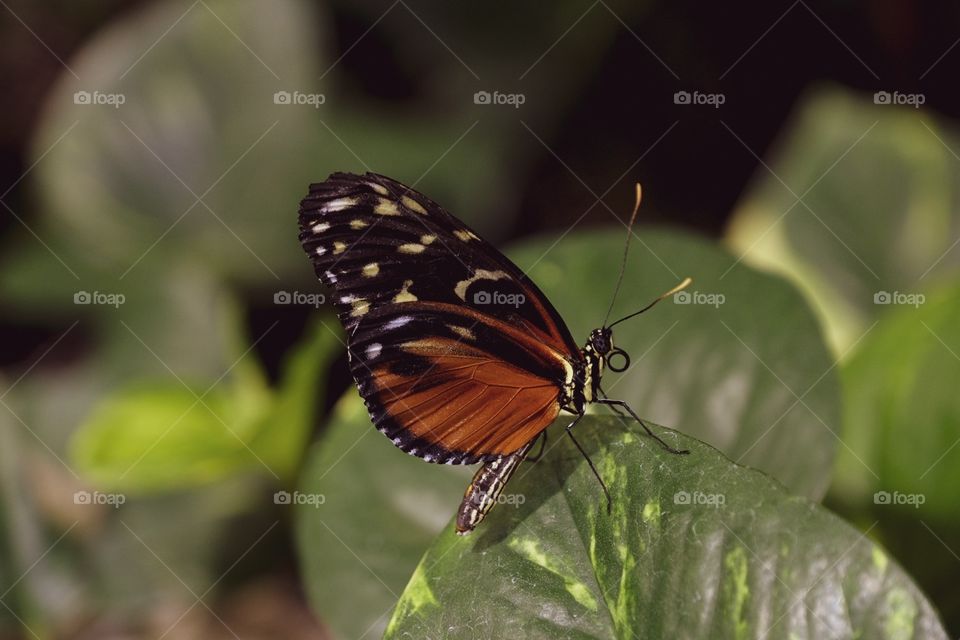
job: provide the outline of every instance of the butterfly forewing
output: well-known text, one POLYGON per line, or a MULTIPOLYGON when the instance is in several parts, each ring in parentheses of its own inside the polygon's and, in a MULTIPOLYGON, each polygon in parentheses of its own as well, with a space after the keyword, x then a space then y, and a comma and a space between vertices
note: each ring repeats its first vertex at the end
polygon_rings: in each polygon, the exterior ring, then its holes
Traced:
POLYGON ((432 462, 465 463, 494 459, 522 448, 558 415, 561 386, 572 378, 571 362, 579 353, 560 317, 536 286, 511 262, 462 223, 425 196, 397 182, 378 175, 333 174, 327 181, 313 185, 300 207, 301 240, 322 282, 335 289, 334 303, 348 336, 351 370, 376 425, 402 449, 432 462))

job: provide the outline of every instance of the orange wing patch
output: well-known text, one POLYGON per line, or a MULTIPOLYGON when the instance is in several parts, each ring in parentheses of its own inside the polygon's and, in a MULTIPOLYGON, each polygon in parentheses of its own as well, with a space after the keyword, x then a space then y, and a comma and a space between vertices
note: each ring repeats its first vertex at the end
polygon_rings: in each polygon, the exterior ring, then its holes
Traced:
POLYGON ((406 352, 429 360, 430 369, 419 378, 391 373, 389 365, 375 368, 373 377, 380 401, 394 420, 415 438, 438 444, 448 451, 462 452, 474 456, 506 455, 520 449, 554 421, 560 410, 558 401, 559 391, 555 383, 498 359, 483 351, 454 340, 432 337, 404 343, 401 348, 406 352))

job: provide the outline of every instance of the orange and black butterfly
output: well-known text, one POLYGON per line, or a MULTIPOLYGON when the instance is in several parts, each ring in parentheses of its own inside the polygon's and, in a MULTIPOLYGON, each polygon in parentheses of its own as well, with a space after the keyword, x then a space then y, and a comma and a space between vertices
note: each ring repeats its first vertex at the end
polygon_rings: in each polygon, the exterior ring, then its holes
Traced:
POLYGON ((587 403, 596 402, 627 412, 667 449, 678 453, 654 434, 624 401, 607 398, 599 385, 605 367, 618 372, 629 367, 629 356, 613 344, 612 327, 690 284, 688 279, 641 310, 593 331, 581 349, 548 299, 518 267, 451 214, 422 194, 384 175, 336 173, 311 187, 299 210, 300 239, 321 281, 335 291, 334 305, 347 334, 350 369, 376 427, 400 449, 432 463, 459 464, 483 463, 467 490, 457 516, 456 531, 463 535, 473 530, 493 506, 511 475, 562 410, 575 416, 565 430, 585 457, 570 429, 584 416, 587 403))

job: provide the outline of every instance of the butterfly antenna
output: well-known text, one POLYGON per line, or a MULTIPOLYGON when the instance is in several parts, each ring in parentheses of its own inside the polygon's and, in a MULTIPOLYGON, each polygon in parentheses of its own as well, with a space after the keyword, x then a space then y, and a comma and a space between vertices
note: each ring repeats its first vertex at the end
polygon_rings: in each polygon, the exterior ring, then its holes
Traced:
POLYGON ((642 190, 641 186, 638 182, 636 185, 636 196, 635 205, 628 224, 628 232, 626 240, 620 269, 614 292, 602 326, 605 326, 612 310, 622 283, 625 271, 630 243, 633 234, 632 229, 637 216, 642 198, 642 190))
POLYGON ((692 282, 692 278, 686 277, 683 281, 668 291, 662 294, 656 298, 646 306, 638 311, 630 314, 622 318, 607 326, 607 328, 610 328, 617 324, 642 313, 650 309, 660 301, 677 293, 689 286, 692 282))

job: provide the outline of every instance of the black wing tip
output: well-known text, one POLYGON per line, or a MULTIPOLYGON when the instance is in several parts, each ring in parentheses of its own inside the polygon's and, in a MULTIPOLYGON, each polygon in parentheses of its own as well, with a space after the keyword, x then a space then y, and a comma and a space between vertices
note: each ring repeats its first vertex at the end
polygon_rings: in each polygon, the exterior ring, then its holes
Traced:
POLYGON ((372 181, 380 184, 386 186, 385 182, 400 184, 393 180, 380 174, 368 171, 364 174, 360 174, 349 172, 332 172, 324 181, 309 184, 309 194, 317 193, 324 194, 331 191, 338 192, 344 188, 351 189, 359 187, 369 189, 369 183, 372 181))

